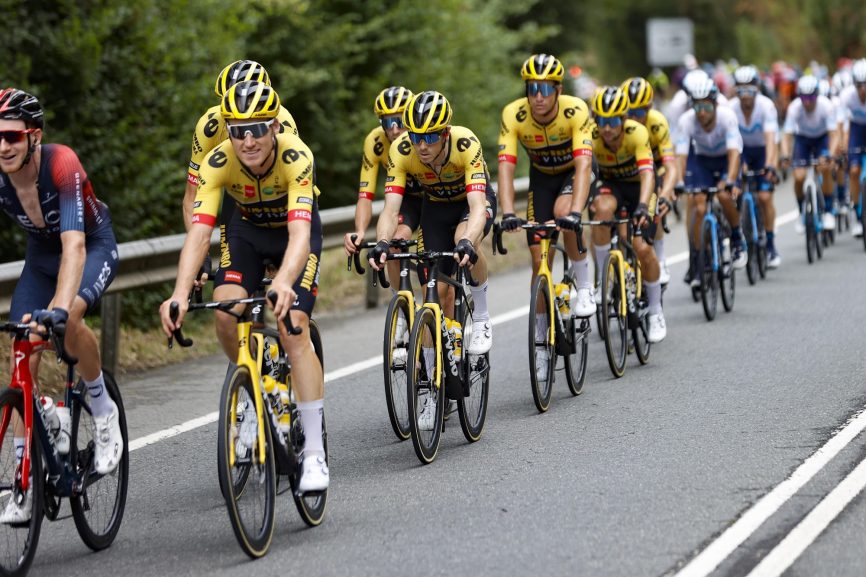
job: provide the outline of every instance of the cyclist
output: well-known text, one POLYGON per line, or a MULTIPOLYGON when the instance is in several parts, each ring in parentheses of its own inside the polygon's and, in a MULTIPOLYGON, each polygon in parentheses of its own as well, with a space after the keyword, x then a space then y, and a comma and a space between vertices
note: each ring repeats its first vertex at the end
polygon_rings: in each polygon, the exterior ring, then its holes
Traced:
POLYGON ((773 199, 774 186, 778 180, 776 170, 778 159, 777 140, 778 132, 778 113, 772 100, 760 93, 760 79, 758 71, 753 65, 739 67, 734 74, 736 97, 729 103, 737 116, 739 128, 743 141, 742 165, 746 165, 752 170, 765 170, 765 174, 757 181, 759 189, 756 196, 762 211, 767 238, 768 268, 778 268, 781 263, 781 258, 774 242, 775 209, 773 199))
MULTIPOLYGON (((650 208, 654 195, 655 180, 653 158, 648 130, 641 123, 627 119, 629 100, 627 93, 620 87, 607 87, 596 96, 593 104, 596 126, 592 134, 593 154, 598 166, 598 178, 595 182, 592 206, 593 215, 600 220, 611 220, 622 210, 633 218, 638 229, 643 229, 648 240, 636 235, 633 240, 633 245, 639 259, 647 292, 649 311, 649 342, 657 343, 666 337, 666 326, 661 303, 660 268, 651 244, 654 233, 654 210, 650 208)), ((610 249, 611 233, 609 227, 595 227, 592 232, 593 248, 596 264, 596 278, 600 287, 602 270, 610 249)))
MULTIPOLYGON (((298 489, 302 492, 325 490, 329 481, 322 436, 323 374, 309 338, 309 321, 316 298, 322 239, 321 225, 314 186, 314 164, 312 152, 299 137, 287 131, 281 133, 277 121, 281 105, 277 93, 264 82, 242 81, 229 88, 222 99, 221 111, 230 139, 216 146, 204 159, 201 165, 192 223, 181 253, 174 294, 159 307, 163 328, 167 335, 182 325, 195 275, 206 252, 225 189, 236 204, 236 209, 226 227, 226 247, 214 283, 214 300, 245 298, 257 290, 265 270, 265 258, 280 266, 269 287, 279 295, 273 313, 281 322, 288 313, 294 325, 303 330, 299 336, 289 336, 283 323, 279 322, 280 338, 291 362, 293 383, 305 436, 302 471, 298 489), (181 306, 177 321, 170 320, 169 305, 173 300, 181 306)), ((235 319, 226 313, 217 312, 216 321, 217 336, 227 357, 234 362, 238 355, 235 319)))
MULTIPOLYGON (((0 208, 27 233, 25 264, 11 300, 10 319, 41 324, 66 324, 66 349, 79 359, 77 370, 86 384, 94 424, 95 470, 105 475, 116 469, 123 452, 118 408, 105 389, 97 338, 82 319, 114 279, 118 264, 118 252, 108 207, 95 196, 92 185, 75 152, 63 144, 43 144, 44 112, 36 97, 20 89, 8 88, 0 91, 0 208)), ((0 517, 0 523, 16 523, 30 520, 33 496, 29 489, 22 503, 12 498, 0 517)), ((13 441, 17 459, 22 459, 25 442, 22 419, 14 422, 13 441)), ((36 353, 31 360, 31 373, 37 377, 39 357, 36 353)))
MULTIPOLYGON (((837 118, 831 102, 825 97, 818 96, 818 79, 811 75, 804 75, 797 81, 797 90, 798 98, 789 104, 783 128, 782 155, 786 160, 789 158, 794 167, 794 189, 801 217, 803 212, 803 186, 810 157, 817 157, 819 161, 817 169, 822 178, 822 190, 825 202, 825 210, 821 224, 826 228, 835 228, 835 219, 833 215, 833 183, 830 158, 834 156, 838 146, 837 118)), ((795 224, 797 232, 801 234, 806 230, 802 217, 795 224)))
MULTIPOLYGON (((485 354, 492 347, 492 332, 487 301, 487 264, 483 252, 476 249, 491 228, 496 212, 496 202, 478 138, 468 128, 451 125, 452 109, 444 95, 434 91, 426 91, 412 97, 403 113, 403 123, 407 130, 390 147, 384 207, 377 224, 378 244, 368 252, 368 261, 375 270, 380 270, 385 262, 389 239, 393 238, 408 178, 413 176, 423 188, 424 198, 421 219, 421 231, 426 249, 433 251, 454 251, 456 264, 460 266, 471 265, 478 286, 470 288, 474 303, 472 335, 468 350, 471 354, 485 354)), ((441 282, 438 288, 445 315, 453 318, 453 300, 449 296, 448 286, 441 282)), ((419 419, 422 427, 431 426, 435 405, 425 406, 419 419)), ((453 263, 442 263, 440 270, 445 274, 453 274, 453 263)))
MULTIPOLYGON (((852 65, 851 74, 853 84, 846 87, 841 91, 839 98, 846 117, 849 121, 848 136, 848 156, 850 196, 858 210, 860 203, 860 178, 862 170, 861 161, 866 149, 866 59, 859 59, 852 65)), ((863 232, 862 223, 858 219, 853 223, 852 232, 855 236, 862 236, 863 232)))
MULTIPOLYGON (((194 200, 197 192, 199 168, 205 156, 218 144, 224 141, 228 136, 225 121, 220 113, 220 105, 217 104, 208 109, 198 120, 192 141, 191 152, 183 203, 184 228, 189 231, 194 210, 194 200)), ((217 77, 214 88, 216 95, 221 99, 229 88, 238 82, 253 80, 270 84, 269 76, 263 65, 251 60, 238 60, 226 66, 217 77)), ((221 254, 225 246, 225 226, 229 222, 234 211, 234 202, 225 197, 220 214, 220 225, 221 254)), ((277 118, 280 132, 287 131, 298 136, 296 124, 290 113, 281 106, 277 118)), ((205 268, 209 271, 210 267, 209 259, 207 259, 205 268)))
MULTIPOLYGON (((691 101, 690 94, 693 87, 706 82, 710 77, 707 72, 700 68, 696 68, 689 71, 682 79, 682 86, 674 95, 668 104, 665 114, 668 120, 670 126, 675 132, 679 122, 680 117, 689 110, 691 101)), ((727 105, 727 98, 722 94, 718 94, 716 102, 719 105, 727 105)))
MULTIPOLYGON (((374 198, 380 165, 387 170, 387 163, 391 143, 406 131, 402 117, 407 104, 414 94, 406 88, 401 86, 392 86, 381 91, 374 102, 374 110, 379 118, 380 125, 372 130, 365 139, 361 169, 358 199, 355 211, 355 231, 344 236, 344 248, 347 254, 351 255, 358 251, 358 246, 362 243, 372 215, 372 202, 374 198), (353 233, 357 237, 352 240, 353 233)), ((413 178, 409 178, 398 218, 398 225, 394 238, 408 240, 420 224, 423 196, 420 186, 413 178)), ((389 265, 389 274, 393 291, 399 286, 399 264, 393 260, 389 265)), ((399 325, 396 332, 398 340, 404 337, 405 331, 404 320, 401 314, 398 318, 399 325)))
MULTIPOLYGON (((748 257, 745 240, 739 225, 740 221, 739 214, 735 201, 740 192, 738 180, 742 142, 735 113, 727 106, 718 106, 718 89, 713 81, 709 78, 691 87, 692 108, 679 119, 675 148, 686 189, 699 192, 709 187, 719 187, 718 197, 732 230, 733 266, 739 270, 746 266, 748 257), (716 179, 715 174, 724 175, 720 181, 716 179)), ((690 283, 699 282, 696 267, 701 225, 706 209, 706 199, 703 195, 691 194, 688 199, 688 212, 694 211, 691 222, 690 266, 685 280, 690 283)))
MULTIPOLYGON (((504 231, 515 231, 521 224, 514 211, 514 175, 517 159, 517 142, 522 144, 530 159, 529 192, 527 220, 541 222, 566 217, 578 226, 588 198, 592 158, 590 120, 586 102, 576 97, 562 94, 563 66, 553 55, 537 54, 525 60, 520 74, 526 84, 526 96, 510 103, 503 109, 499 142, 498 192, 503 214, 501 224, 504 231)), ((571 305, 576 316, 590 317, 595 311, 587 254, 579 254, 575 231, 565 229, 564 240, 577 290, 571 305)), ((532 259, 532 279, 536 276, 540 260, 539 241, 528 231, 527 237, 532 259)))
POLYGON ((663 114, 653 108, 654 91, 650 82, 640 77, 634 77, 625 81, 620 87, 629 99, 627 117, 645 126, 648 131, 656 172, 660 177, 660 185, 657 184, 656 230, 653 248, 660 265, 660 283, 665 286, 671 279, 665 260, 665 235, 663 227, 658 225, 658 221, 670 211, 674 198, 674 188, 679 178, 675 156, 668 123, 663 114))

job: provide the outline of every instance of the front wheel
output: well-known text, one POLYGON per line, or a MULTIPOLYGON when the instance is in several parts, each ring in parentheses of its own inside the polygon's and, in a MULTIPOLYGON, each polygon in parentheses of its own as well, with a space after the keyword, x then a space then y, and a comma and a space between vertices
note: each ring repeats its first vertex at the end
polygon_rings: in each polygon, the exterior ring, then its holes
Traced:
POLYGON ((411 436, 416 455, 423 464, 430 464, 438 453, 444 417, 445 393, 445 362, 440 350, 436 345, 437 334, 439 330, 433 310, 429 308, 422 308, 416 318, 409 342, 408 389, 411 436), (440 382, 436 382, 436 370, 437 360, 442 366, 440 382))
POLYGON ((700 276, 700 292, 704 313, 708 321, 712 321, 716 314, 719 288, 719 278, 714 263, 714 250, 712 224, 708 221, 704 221, 701 230, 701 243, 698 256, 697 272, 700 276))
POLYGON ((575 396, 581 394, 584 386, 586 374, 588 350, 588 336, 590 331, 589 320, 570 317, 564 323, 569 337, 573 342, 569 343, 571 353, 564 356, 566 378, 569 390, 575 396))
MULTIPOLYGON (((468 394, 457 400, 458 414, 461 427, 465 437, 470 442, 475 442, 480 439, 485 425, 488 402, 490 369, 489 358, 489 352, 482 355, 473 355, 468 352, 468 346, 463 346, 460 374, 464 382, 464 388, 468 389, 468 394)), ((470 343, 473 323, 472 312, 467 310, 463 316, 462 322, 464 343, 470 343)))
POLYGON ((383 345, 383 358, 384 380, 386 403, 389 419, 393 430, 399 441, 409 439, 411 433, 409 420, 407 390, 407 368, 408 360, 407 349, 410 326, 410 303, 404 295, 396 294, 390 303, 385 321, 385 329, 383 345))
POLYGON ((267 553, 273 535, 276 493, 276 473, 270 424, 266 421, 271 417, 266 413, 258 416, 255 401, 255 390, 248 367, 238 366, 222 391, 218 425, 218 472, 231 524, 239 545, 250 558, 259 558, 267 553), (258 436, 259 420, 263 420, 264 446, 260 446, 258 436))
POLYGON ((748 262, 746 268, 747 277, 749 285, 754 285, 757 281, 760 275, 759 269, 758 240, 755 238, 753 226, 754 218, 752 202, 744 202, 742 206, 741 217, 741 227, 742 233, 746 239, 747 247, 748 262))
POLYGON ((71 447, 73 447, 72 461, 77 475, 82 481, 82 489, 78 492, 74 493, 70 501, 74 521, 79 534, 85 544, 95 551, 107 548, 114 540, 120 527, 124 512, 128 488, 129 466, 129 442, 125 412, 118 385, 110 372, 103 370, 105 388, 118 409, 120 430, 124 443, 123 453, 116 469, 111 473, 104 475, 97 474, 93 468, 95 454, 94 425, 92 416, 83 406, 81 402, 75 402, 72 414, 72 426, 71 447))
MULTIPOLYGON (((719 254, 723 256, 718 272, 718 277, 723 306, 726 312, 732 311, 734 304, 736 271, 733 266, 731 251, 721 251, 722 242, 720 239, 719 248, 719 254)), ((728 240, 729 246, 732 241, 728 228, 720 228, 720 237, 724 238, 728 240)))
MULTIPOLYGON (((31 452, 30 491, 32 503, 30 520, 20 523, 0 524, 0 574, 12 576, 25 576, 33 561, 38 544, 43 516, 44 474, 42 468, 41 447, 34 427, 34 434, 31 440, 31 452)), ((5 511, 11 499, 27 499, 21 487, 20 471, 21 463, 17 458, 14 440, 14 429, 16 424, 23 428, 23 400, 22 391, 15 389, 8 389, 0 393, 0 414, 2 418, 0 429, 0 511, 5 511)))
POLYGON ((605 347, 610 368, 616 378, 623 377, 628 349, 627 320, 623 298, 624 289, 622 276, 620 275, 619 258, 616 254, 609 254, 604 265, 602 283, 602 304, 605 328, 605 347))
POLYGON ((554 343, 551 337, 553 320, 550 315, 551 305, 551 297, 546 276, 537 276, 533 282, 531 295, 528 333, 529 367, 531 388, 534 402, 538 411, 543 413, 548 410, 551 396, 556 358, 555 354, 554 343))

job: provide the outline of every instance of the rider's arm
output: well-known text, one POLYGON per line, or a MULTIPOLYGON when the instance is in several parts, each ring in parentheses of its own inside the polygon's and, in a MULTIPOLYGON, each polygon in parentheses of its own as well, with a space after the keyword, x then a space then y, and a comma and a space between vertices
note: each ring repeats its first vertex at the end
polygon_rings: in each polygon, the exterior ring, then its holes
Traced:
POLYGON ((194 280, 209 249, 211 236, 213 229, 213 224, 206 224, 202 222, 196 222, 194 217, 183 246, 178 265, 178 272, 172 300, 186 300, 193 286, 194 280))
POLYGON ((197 189, 197 175, 195 178, 195 184, 192 180, 192 173, 190 172, 188 176, 183 199, 183 218, 185 230, 188 232, 192 223, 193 207, 197 189))
MULTIPOLYGON (((291 287, 302 273, 308 261, 310 253, 311 221, 303 218, 290 219, 287 224, 289 241, 283 257, 281 265, 273 280, 272 286, 282 286, 291 287)), ((279 299, 274 311, 276 318, 283 319, 290 309, 293 303, 287 299, 279 299)))
POLYGON ((387 164, 387 154, 385 150, 387 139, 382 129, 377 127, 366 136, 365 140, 359 182, 359 191, 355 214, 355 230, 356 238, 353 244, 358 244, 362 242, 372 216, 372 203, 374 199, 378 178, 379 166, 387 164))
POLYGON ((649 204, 651 196, 654 190, 655 177, 653 156, 649 138, 649 133, 646 127, 636 122, 635 125, 626 127, 627 135, 634 144, 634 155, 640 178, 640 187, 639 202, 643 204, 649 204))
POLYGON ((592 166, 591 150, 588 155, 584 154, 575 158, 575 170, 573 180, 573 185, 572 204, 571 211, 581 213, 586 205, 588 200, 592 166))
POLYGON ((62 251, 56 289, 53 301, 53 307, 58 307, 70 311, 81 282, 84 266, 86 260, 85 233, 77 230, 69 230, 61 232, 62 251))
POLYGON ((52 305, 70 311, 81 282, 86 256, 84 211, 82 209, 86 192, 92 186, 75 152, 66 147, 57 149, 54 168, 63 167, 61 173, 56 176, 55 180, 58 187, 62 252, 57 284, 52 305))
POLYGON ((765 158, 765 167, 775 169, 778 165, 778 150, 777 139, 779 127, 778 124, 778 116, 776 108, 769 98, 763 101, 765 122, 764 128, 765 146, 766 153, 765 158))
POLYGON ((589 190, 592 173, 593 135, 592 130, 593 124, 590 119, 588 110, 584 101, 580 100, 574 108, 574 112, 570 120, 572 131, 572 155, 574 159, 575 169, 572 186, 572 201, 571 212, 581 213, 586 206, 589 195, 589 190))
POLYGON ((499 202, 502 210, 502 214, 514 214, 514 187, 513 182, 516 165, 507 160, 501 160, 501 155, 500 158, 497 178, 498 194, 499 202))
POLYGON ((683 180, 686 173, 688 155, 691 142, 691 134, 689 125, 685 118, 694 114, 693 112, 690 114, 683 114, 679 119, 674 142, 677 166, 678 168, 678 174, 683 180))
POLYGON ((498 161, 497 190, 499 203, 502 214, 514 214, 514 188, 513 181, 517 161, 518 129, 519 118, 525 118, 527 113, 524 108, 525 98, 506 106, 502 113, 500 134, 498 144, 499 148, 498 161))
POLYGON ((738 149, 730 148, 727 151, 728 166, 726 178, 726 183, 734 183, 738 180, 740 165, 740 152, 738 149))

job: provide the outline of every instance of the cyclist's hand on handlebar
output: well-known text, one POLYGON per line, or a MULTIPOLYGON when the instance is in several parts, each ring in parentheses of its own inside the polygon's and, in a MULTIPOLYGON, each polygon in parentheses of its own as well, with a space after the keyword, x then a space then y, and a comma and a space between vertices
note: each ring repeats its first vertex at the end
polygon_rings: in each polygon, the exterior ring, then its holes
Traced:
POLYGON ((172 338, 174 330, 182 326, 184 317, 188 310, 189 304, 188 298, 184 296, 172 295, 173 296, 166 300, 160 305, 159 312, 163 330, 167 337, 172 338), (177 318, 172 322, 170 311, 170 304, 175 301, 178 305, 178 313, 177 318))
POLYGON ((658 200, 658 207, 657 209, 659 217, 662 218, 670 212, 672 205, 671 201, 667 198, 661 195, 658 200))
POLYGON ((567 216, 558 218, 555 221, 556 225, 565 230, 580 231, 582 216, 580 212, 572 211, 567 216))
POLYGON ((790 168, 791 164, 791 158, 789 157, 782 157, 780 160, 780 167, 784 170, 786 170, 790 168))
POLYGON ((30 316, 30 322, 31 330, 36 330, 38 325, 47 328, 65 324, 68 320, 69 314, 67 310, 57 307, 50 310, 45 309, 41 310, 35 310, 30 316))
POLYGON ((347 232, 344 237, 344 249, 349 257, 359 251, 359 247, 364 241, 364 235, 362 231, 347 232))
POLYGON ((377 271, 381 270, 384 266, 385 261, 390 248, 390 244, 388 240, 383 239, 378 241, 376 245, 367 252, 367 259, 370 265, 377 271))
POLYGON ((201 289, 206 283, 212 270, 212 261, 209 252, 205 257, 198 273, 194 281, 194 288, 201 289))
POLYGON ((647 203, 639 203, 637 207, 634 211, 632 215, 633 220, 637 228, 643 229, 647 227, 649 223, 649 211, 647 203))
POLYGON ((768 181, 774 184, 778 184, 780 180, 778 171, 775 167, 771 166, 767 166, 765 169, 765 176, 768 181))
POLYGON ((461 267, 462 267, 468 264, 473 265, 478 261, 478 255, 476 252, 474 247, 468 238, 462 238, 456 245, 454 250, 455 254, 455 259, 461 267))
POLYGON ((523 221, 513 213, 506 213, 505 215, 504 213, 500 222, 500 226, 503 231, 510 232, 516 231, 522 225, 523 221))
POLYGON ((297 296, 292 286, 291 282, 282 279, 274 278, 271 283, 269 293, 274 292, 277 296, 276 304, 272 305, 275 317, 280 321, 284 319, 291 309, 295 301, 297 296))

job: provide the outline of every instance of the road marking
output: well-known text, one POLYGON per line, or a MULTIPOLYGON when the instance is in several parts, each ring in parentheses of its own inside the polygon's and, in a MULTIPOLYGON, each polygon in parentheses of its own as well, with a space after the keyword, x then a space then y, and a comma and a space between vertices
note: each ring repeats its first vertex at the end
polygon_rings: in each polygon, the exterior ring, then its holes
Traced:
MULTIPOLYGON (((219 413, 214 412, 206 415, 145 436, 130 442, 129 450, 133 451, 160 441, 209 424, 216 421, 219 413)), ((382 361, 382 355, 377 355, 324 374, 324 383, 332 382, 371 368, 381 365, 382 361)), ((491 323, 495 326, 525 316, 529 309, 528 305, 498 315, 491 318, 491 323)), ((780 226, 795 219, 797 214, 796 210, 776 217, 776 226, 780 226)), ((671 265, 688 260, 688 250, 667 258, 667 264, 671 265)))
POLYGON ((866 485, 866 459, 865 459, 830 493, 749 573, 747 577, 777 577, 790 567, 802 553, 824 530, 866 485))
MULTIPOLYGON (((193 419, 172 427, 141 437, 130 442, 129 451, 134 451, 158 442, 213 423, 218 419, 218 412, 213 412, 203 416, 193 419)), ((382 355, 377 355, 349 365, 324 374, 324 383, 338 380, 377 366, 382 365, 382 355)), ((490 318, 493 326, 519 318, 524 317, 528 314, 529 306, 527 305, 490 318)))
POLYGON ((794 495, 822 469, 825 465, 866 428, 866 408, 862 410, 845 426, 798 467, 788 478, 759 500, 732 525, 674 576, 677 577, 706 577, 751 535, 790 498, 794 495))

